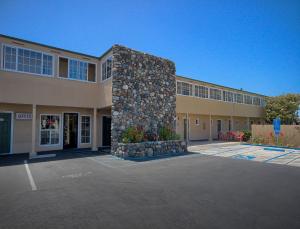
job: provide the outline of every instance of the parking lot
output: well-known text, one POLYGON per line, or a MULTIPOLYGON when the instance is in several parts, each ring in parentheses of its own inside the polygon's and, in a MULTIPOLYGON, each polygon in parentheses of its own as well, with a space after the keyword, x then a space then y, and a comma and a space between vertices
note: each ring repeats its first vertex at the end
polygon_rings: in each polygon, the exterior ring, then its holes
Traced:
POLYGON ((300 228, 300 167, 264 163, 193 153, 187 155, 150 161, 136 162, 119 159, 110 155, 103 155, 86 152, 64 152, 57 154, 56 158, 29 160, 25 157, 1 158, 0 163, 0 180, 1 184, 0 197, 0 228, 155 228, 300 228))
POLYGON ((224 143, 220 143, 206 144, 193 145, 189 147, 189 150, 193 152, 197 152, 202 154, 207 155, 222 157, 229 157, 235 159, 241 159, 260 162, 269 163, 279 164, 300 167, 300 149, 292 149, 276 147, 259 146, 255 146, 246 144, 232 143, 224 143))

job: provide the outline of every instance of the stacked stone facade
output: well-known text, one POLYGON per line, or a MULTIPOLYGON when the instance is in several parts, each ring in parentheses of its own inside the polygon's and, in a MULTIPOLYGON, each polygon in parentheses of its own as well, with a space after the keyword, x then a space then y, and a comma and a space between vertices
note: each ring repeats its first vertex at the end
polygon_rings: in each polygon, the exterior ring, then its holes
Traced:
POLYGON ((122 134, 127 127, 142 126, 144 131, 158 134, 160 128, 164 126, 170 126, 175 132, 176 106, 176 91, 175 68, 174 63, 168 60, 133 50, 116 44, 112 49, 113 61, 112 72, 113 70, 112 85, 112 152, 114 153, 122 139, 122 134))

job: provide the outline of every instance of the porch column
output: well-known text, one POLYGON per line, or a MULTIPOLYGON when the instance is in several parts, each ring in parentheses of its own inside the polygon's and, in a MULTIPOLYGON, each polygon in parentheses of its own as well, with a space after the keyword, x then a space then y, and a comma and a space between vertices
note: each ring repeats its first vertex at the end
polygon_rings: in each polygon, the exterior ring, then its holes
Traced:
POLYGON ((97 108, 94 108, 93 111, 93 132, 92 147, 92 151, 96 151, 98 150, 97 147, 97 108))
POLYGON ((231 131, 234 131, 234 121, 233 116, 229 117, 231 118, 231 131))
POLYGON ((210 113, 209 118, 209 141, 212 141, 212 117, 210 113))
POLYGON ((247 126, 248 130, 251 130, 250 119, 251 118, 247 117, 247 126))
POLYGON ((36 142, 36 104, 33 104, 32 107, 32 135, 31 148, 30 157, 35 157, 37 155, 36 152, 36 146, 35 148, 36 142))

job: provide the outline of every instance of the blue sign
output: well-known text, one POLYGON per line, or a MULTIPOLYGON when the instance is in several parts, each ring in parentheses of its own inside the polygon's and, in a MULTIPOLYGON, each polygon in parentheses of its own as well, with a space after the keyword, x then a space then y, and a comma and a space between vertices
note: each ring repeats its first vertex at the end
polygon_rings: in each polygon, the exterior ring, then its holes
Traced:
POLYGON ((280 118, 277 118, 273 120, 273 128, 276 136, 278 136, 280 133, 280 127, 281 123, 280 118))

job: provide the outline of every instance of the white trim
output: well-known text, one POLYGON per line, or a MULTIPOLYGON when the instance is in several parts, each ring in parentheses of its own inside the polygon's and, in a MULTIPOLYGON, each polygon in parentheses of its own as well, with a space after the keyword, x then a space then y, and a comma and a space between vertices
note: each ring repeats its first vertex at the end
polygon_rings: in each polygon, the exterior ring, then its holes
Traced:
POLYGON ((10 136, 11 134, 10 139, 10 151, 9 153, 1 154, 2 155, 13 154, 13 146, 14 130, 14 112, 12 111, 4 111, 0 110, 0 113, 7 113, 11 114, 11 127, 10 136))
POLYGON ((4 56, 4 52, 1 53, 2 57, 2 61, 0 62, 3 62, 2 67, 1 69, 5 71, 12 72, 24 73, 41 77, 49 77, 53 78, 55 69, 54 68, 54 63, 55 57, 53 54, 38 50, 27 48, 21 46, 6 44, 7 43, 2 43, 2 50, 4 50, 4 46, 17 49, 16 50, 16 68, 15 70, 7 69, 5 68, 4 61, 5 60, 4 56), (41 54, 41 73, 36 73, 27 72, 18 70, 18 57, 19 49, 36 52, 41 54), (43 71, 43 56, 44 54, 52 57, 52 73, 51 75, 45 74, 42 73, 43 71))
POLYGON ((39 127, 39 146, 42 147, 51 147, 60 146, 61 144, 61 133, 62 127, 61 123, 62 117, 61 119, 61 114, 41 113, 39 116, 39 125, 38 123, 39 127), (58 144, 41 144, 41 117, 42 115, 49 116, 59 116, 59 126, 58 130, 59 134, 59 140, 58 144))
POLYGON ((57 77, 58 79, 67 80, 83 82, 88 83, 97 83, 97 69, 98 67, 96 62, 94 62, 83 60, 78 58, 74 58, 63 55, 58 55, 57 68, 57 77), (70 60, 79 61, 85 63, 87 63, 87 80, 76 79, 70 78, 70 73, 69 69, 70 65, 70 60), (68 60, 68 65, 67 78, 63 77, 60 76, 59 65, 60 61, 60 58, 63 58, 68 60), (88 81, 88 64, 94 64, 95 66, 95 81, 88 81))
POLYGON ((80 144, 79 141, 81 129, 80 122, 80 112, 76 112, 72 111, 69 112, 65 111, 67 112, 62 112, 62 121, 63 119, 62 126, 62 147, 64 147, 64 114, 76 114, 78 115, 77 126, 78 127, 77 130, 77 147, 75 148, 79 148, 80 144))
MULTIPOLYGON (((85 114, 81 115, 80 116, 80 128, 79 126, 80 131, 80 144, 84 145, 91 144, 92 142, 92 135, 91 137, 92 127, 91 129, 92 125, 92 115, 88 115, 85 114), (89 127, 90 131, 90 134, 89 139, 90 137, 90 142, 86 143, 83 143, 81 140, 82 140, 81 137, 82 137, 81 133, 82 127, 81 129, 82 121, 82 117, 90 117, 90 129, 89 127)), ((93 128, 95 128, 94 126, 93 128)))

